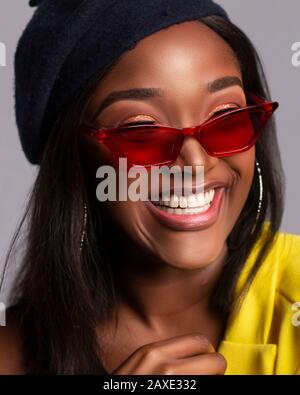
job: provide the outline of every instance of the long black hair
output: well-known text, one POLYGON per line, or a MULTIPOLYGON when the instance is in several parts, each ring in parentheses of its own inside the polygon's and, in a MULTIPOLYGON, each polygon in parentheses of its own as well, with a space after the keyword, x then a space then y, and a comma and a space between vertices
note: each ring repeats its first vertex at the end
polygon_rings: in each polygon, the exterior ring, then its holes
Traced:
MULTIPOLYGON (((24 346, 24 365, 27 373, 60 374, 98 374, 105 373, 101 363, 101 339, 97 338, 95 327, 112 315, 117 302, 118 292, 110 264, 110 258, 103 240, 103 235, 106 231, 99 213, 99 203, 89 188, 84 169, 84 160, 76 132, 82 119, 90 96, 109 68, 93 77, 86 87, 62 109, 58 119, 46 121, 51 124, 51 132, 45 148, 37 176, 22 220, 14 236, 6 261, 6 266, 12 257, 12 252, 20 237, 22 228, 25 228, 25 241, 21 268, 12 290, 11 299, 12 303, 11 312, 15 311, 19 318, 20 332, 24 346), (84 202, 87 202, 87 231, 82 254, 79 250, 84 212, 84 202)), ((235 305, 234 290, 241 271, 256 242, 261 236, 264 222, 268 219, 270 226, 248 279, 248 287, 265 258, 280 227, 283 208, 283 175, 274 121, 270 120, 256 146, 256 155, 260 165, 264 184, 264 192, 260 218, 255 225, 259 194, 259 185, 256 173, 247 200, 239 217, 228 238, 228 258, 212 299, 212 306, 226 318, 235 305)), ((229 21, 217 16, 211 16, 199 19, 223 38, 233 50, 240 65, 245 89, 267 99, 270 95, 260 60, 255 49, 245 34, 229 21)))

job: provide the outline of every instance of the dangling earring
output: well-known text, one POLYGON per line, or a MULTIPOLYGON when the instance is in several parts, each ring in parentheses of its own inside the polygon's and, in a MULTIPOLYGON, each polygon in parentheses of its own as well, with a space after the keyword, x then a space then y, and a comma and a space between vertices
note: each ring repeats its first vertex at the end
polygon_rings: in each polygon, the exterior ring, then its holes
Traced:
POLYGON ((256 218, 255 223, 252 229, 251 234, 253 233, 255 229, 259 218, 261 213, 262 204, 263 196, 263 182, 261 169, 258 161, 256 159, 256 168, 258 173, 259 181, 259 201, 258 205, 256 218))
POLYGON ((80 244, 80 253, 81 253, 83 246, 85 236, 86 232, 87 216, 87 206, 85 202, 84 207, 84 214, 82 230, 80 244))

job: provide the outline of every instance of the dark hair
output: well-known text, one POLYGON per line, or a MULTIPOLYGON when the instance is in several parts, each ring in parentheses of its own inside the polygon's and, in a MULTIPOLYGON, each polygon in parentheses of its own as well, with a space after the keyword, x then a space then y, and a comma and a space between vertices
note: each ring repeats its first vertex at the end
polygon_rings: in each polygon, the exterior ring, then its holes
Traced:
MULTIPOLYGON (((8 265, 13 247, 21 234, 21 228, 27 223, 25 236, 26 240, 21 269, 16 281, 11 297, 19 318, 21 335, 23 340, 26 371, 30 373, 57 374, 100 374, 105 372, 101 364, 100 348, 95 329, 96 325, 112 315, 117 299, 117 289, 103 239, 103 225, 94 195, 90 193, 84 173, 84 162, 78 141, 74 133, 81 121, 90 95, 108 69, 93 77, 90 82, 62 111, 54 125, 45 149, 39 171, 23 218, 15 234, 6 261, 8 265), (88 204, 87 235, 81 256, 79 250, 84 211, 83 207, 85 200, 88 204)), ((259 192, 258 177, 254 178, 246 203, 227 241, 229 250, 227 261, 212 299, 212 306, 226 318, 235 305, 234 291, 237 280, 249 254, 262 233, 264 221, 268 218, 270 226, 248 279, 248 287, 269 250, 280 226, 283 208, 283 175, 274 123, 271 119, 256 146, 257 158, 260 164, 264 183, 264 197, 260 216, 252 235, 251 231, 255 223, 259 192)), ((267 99, 270 95, 259 58, 252 44, 243 32, 229 21, 217 16, 209 16, 199 20, 223 37, 233 50, 240 64, 245 89, 267 99)))

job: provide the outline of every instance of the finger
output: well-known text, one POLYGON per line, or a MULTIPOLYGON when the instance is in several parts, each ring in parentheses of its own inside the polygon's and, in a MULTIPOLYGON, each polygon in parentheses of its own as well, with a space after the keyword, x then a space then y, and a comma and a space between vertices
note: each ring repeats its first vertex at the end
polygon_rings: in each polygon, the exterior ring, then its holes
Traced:
POLYGON ((189 334, 181 335, 151 343, 146 344, 140 347, 131 354, 118 368, 113 374, 130 374, 129 372, 139 369, 147 371, 157 367, 165 358, 169 358, 173 359, 180 358, 184 358, 206 353, 213 353, 215 352, 214 348, 207 338, 199 333, 193 333, 189 334))
POLYGON ((174 375, 221 375, 225 373, 227 365, 225 358, 219 353, 210 353, 187 358, 170 361, 163 367, 163 374, 174 375))
POLYGON ((215 352, 215 349, 207 338, 199 333, 193 333, 189 334, 181 335, 170 338, 147 344, 143 346, 145 353, 159 354, 166 355, 173 358, 183 358, 195 356, 201 354, 207 353, 211 353, 215 352))
POLYGON ((110 373, 113 375, 126 375, 133 374, 137 369, 139 365, 141 359, 139 354, 136 352, 137 350, 136 351, 128 356, 113 372, 110 373))
MULTIPOLYGON (((176 359, 190 357, 207 353, 213 353, 215 352, 214 348, 207 338, 198 333, 194 333, 190 334, 180 335, 171 338, 143 345, 132 354, 130 360, 128 359, 126 363, 126 371, 131 370, 131 371, 139 369, 142 371, 149 371, 156 368, 167 358, 176 359)), ((144 373, 135 373, 139 375, 144 373)))

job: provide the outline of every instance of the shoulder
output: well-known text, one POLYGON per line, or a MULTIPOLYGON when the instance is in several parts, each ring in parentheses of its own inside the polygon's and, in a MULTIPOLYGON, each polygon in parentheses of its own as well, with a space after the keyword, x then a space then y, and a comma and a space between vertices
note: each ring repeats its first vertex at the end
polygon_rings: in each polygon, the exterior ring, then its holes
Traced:
MULTIPOLYGON (((260 359, 256 359, 256 364, 267 364, 267 370, 276 374, 291 374, 300 373, 300 355, 298 351, 300 347, 300 236, 278 231, 267 255, 256 274, 238 309, 234 310, 229 320, 226 337, 227 341, 241 344, 254 345, 253 354, 257 358, 256 350, 260 349, 260 359)), ((243 273, 241 285, 243 285, 256 258, 261 246, 262 237, 254 248, 243 273)), ((267 224, 264 228, 263 235, 267 228, 267 224)))
POLYGON ((15 305, 6 309, 2 309, 2 317, 1 324, 5 326, 0 326, 0 374, 3 375, 24 374, 22 366, 22 343, 19 329, 20 325, 18 318, 18 309, 15 305))
POLYGON ((278 231, 276 235, 271 248, 265 260, 262 265, 261 273, 257 276, 261 286, 268 288, 270 297, 272 295, 285 300, 290 306, 295 303, 300 302, 300 235, 278 231))
MULTIPOLYGON (((291 299, 297 298, 300 301, 300 235, 279 231, 278 230, 255 278, 254 282, 260 288, 271 287, 274 292, 269 292, 270 297, 277 292, 284 294, 291 299)), ((240 291, 245 283, 255 263, 259 253, 268 235, 270 223, 266 221, 263 226, 260 238, 256 242, 246 262, 242 273, 239 280, 238 289, 240 291)))
POLYGON ((270 282, 269 291, 274 289, 274 299, 269 301, 273 307, 272 321, 269 324, 270 331, 268 339, 277 344, 276 371, 283 374, 290 373, 296 373, 300 367, 300 355, 296 350, 300 350, 300 235, 293 234, 289 233, 279 232, 275 241, 266 269, 270 272, 274 265, 274 274, 269 276, 270 282))

